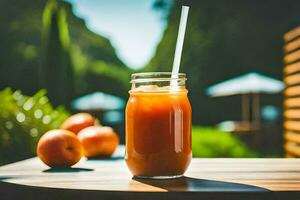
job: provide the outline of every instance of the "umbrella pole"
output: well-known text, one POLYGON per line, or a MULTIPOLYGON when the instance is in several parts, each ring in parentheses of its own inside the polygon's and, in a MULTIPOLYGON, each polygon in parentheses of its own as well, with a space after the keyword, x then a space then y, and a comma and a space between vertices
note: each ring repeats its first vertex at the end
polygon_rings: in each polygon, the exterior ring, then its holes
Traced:
POLYGON ((253 117, 253 121, 254 123, 255 129, 258 129, 260 126, 260 101, 259 94, 257 93, 255 94, 253 94, 253 100, 252 104, 253 102, 252 106, 253 112, 252 111, 253 116, 251 117, 253 117))
POLYGON ((242 120, 245 122, 249 122, 250 117, 249 116, 250 112, 249 114, 249 101, 250 103, 249 95, 247 94, 242 94, 242 120))

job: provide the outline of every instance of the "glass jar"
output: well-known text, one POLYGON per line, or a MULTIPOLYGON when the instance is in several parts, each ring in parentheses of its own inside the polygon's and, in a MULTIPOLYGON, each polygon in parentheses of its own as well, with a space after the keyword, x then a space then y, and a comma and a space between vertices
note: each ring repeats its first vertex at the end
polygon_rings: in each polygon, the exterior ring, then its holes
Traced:
POLYGON ((126 152, 125 159, 128 167, 132 174, 137 177, 160 178, 170 178, 182 176, 186 170, 192 158, 191 129, 191 106, 187 95, 188 91, 185 87, 186 75, 182 73, 173 75, 168 72, 151 72, 147 73, 140 73, 132 74, 132 86, 129 92, 130 96, 126 108, 126 152))

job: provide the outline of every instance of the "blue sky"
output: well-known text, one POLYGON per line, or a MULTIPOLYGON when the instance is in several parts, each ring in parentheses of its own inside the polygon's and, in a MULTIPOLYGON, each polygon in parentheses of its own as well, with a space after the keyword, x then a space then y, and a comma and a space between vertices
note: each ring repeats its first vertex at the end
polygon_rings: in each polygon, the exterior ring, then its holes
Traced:
POLYGON ((126 64, 131 67, 137 69, 148 63, 148 62, 152 57, 155 52, 156 47, 162 36, 167 24, 166 20, 162 20, 161 13, 153 9, 152 7, 154 0, 66 0, 73 4, 75 14, 80 17, 84 18, 89 29, 94 32, 108 38, 116 49, 118 57, 126 64))

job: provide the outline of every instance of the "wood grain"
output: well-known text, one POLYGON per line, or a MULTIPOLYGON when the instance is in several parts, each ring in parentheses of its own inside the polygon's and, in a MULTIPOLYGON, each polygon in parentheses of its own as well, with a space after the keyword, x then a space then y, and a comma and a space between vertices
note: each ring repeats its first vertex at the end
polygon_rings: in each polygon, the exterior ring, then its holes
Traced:
POLYGON ((284 79, 284 82, 288 85, 293 85, 300 84, 300 73, 296 74, 288 76, 287 75, 284 79))
POLYGON ((286 54, 286 56, 284 58, 285 63, 288 63, 286 64, 298 61, 300 58, 300 50, 296 50, 298 51, 291 52, 290 54, 286 54))
POLYGON ((299 147, 298 143, 294 142, 286 142, 284 146, 284 148, 288 154, 289 152, 289 154, 294 156, 296 157, 300 157, 300 145, 299 147))
MULTIPOLYGON (((90 200, 95 199, 161 199, 165 200, 170 199, 182 199, 186 200, 193 199, 254 199, 268 199, 293 197, 300 199, 300 159, 228 159, 224 158, 212 159, 193 159, 191 164, 184 177, 175 179, 163 180, 139 179, 133 178, 127 168, 122 156, 124 153, 124 147, 121 147, 112 159, 100 160, 91 160, 83 159, 71 169, 50 169, 37 158, 33 158, 0 167, 0 199, 70 199, 74 200, 79 199, 86 199, 90 200), (280 192, 275 194, 271 193, 273 191, 280 192)), ((295 154, 286 154, 292 157, 295 154)))
POLYGON ((286 52, 290 52, 295 50, 299 48, 300 48, 300 38, 299 38, 295 40, 286 44, 284 47, 284 51, 286 52))
POLYGON ((284 148, 286 157, 300 157, 300 60, 300 25, 285 34, 284 37, 285 43, 286 43, 284 47, 285 55, 283 60, 287 65, 283 68, 284 76, 283 80, 286 86, 284 93, 284 102, 283 100, 284 108, 283 114, 284 118, 283 125, 285 130, 284 131, 284 137, 285 141, 284 148))
POLYGON ((295 108, 299 107, 300 109, 300 98, 286 98, 284 101, 284 106, 287 108, 295 108))
POLYGON ((193 159, 188 171, 183 178, 168 180, 161 180, 133 179, 126 166, 122 157, 116 157, 110 160, 91 160, 83 159, 71 169, 60 170, 50 169, 37 158, 30 159, 0 167, 0 178, 1 182, 11 183, 13 185, 17 185, 30 186, 42 188, 56 188, 76 190, 112 191, 121 192, 164 192, 173 191, 198 192, 209 191, 224 192, 229 191, 240 192, 245 191, 251 192, 255 191, 259 192, 266 191, 300 191, 300 159, 197 159, 193 159))
POLYGON ((284 128, 287 130, 300 131, 300 121, 293 121, 291 120, 287 121, 287 119, 284 123, 284 128))
POLYGON ((284 137, 287 141, 296 143, 300 144, 300 134, 296 132, 288 131, 289 132, 285 132, 284 137))
POLYGON ((286 109, 283 114, 286 119, 300 119, 300 109, 286 109))
POLYGON ((288 42, 294 39, 300 35, 300 26, 298 27, 297 27, 284 34, 283 38, 284 38, 285 41, 288 42))
POLYGON ((295 62, 297 63, 290 64, 285 66, 284 69, 284 74, 287 74, 285 75, 289 74, 296 73, 294 72, 300 71, 300 62, 295 62))
POLYGON ((290 86, 292 87, 287 87, 284 92, 285 95, 290 97, 295 96, 300 96, 300 86, 290 86))

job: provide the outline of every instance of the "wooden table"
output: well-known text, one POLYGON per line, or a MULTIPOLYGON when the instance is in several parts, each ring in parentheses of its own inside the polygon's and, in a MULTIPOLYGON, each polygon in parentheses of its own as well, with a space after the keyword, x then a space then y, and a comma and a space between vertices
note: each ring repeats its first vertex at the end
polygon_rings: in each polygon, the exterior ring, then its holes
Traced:
POLYGON ((65 170, 50 169, 37 158, 33 158, 0 167, 0 199, 83 199, 87 200, 94 199, 193 199, 279 199, 294 197, 300 200, 300 159, 194 159, 184 177, 170 180, 160 180, 136 179, 131 176, 120 153, 123 154, 123 148, 119 148, 117 155, 111 159, 105 160, 89 160, 83 159, 71 169, 65 170))

